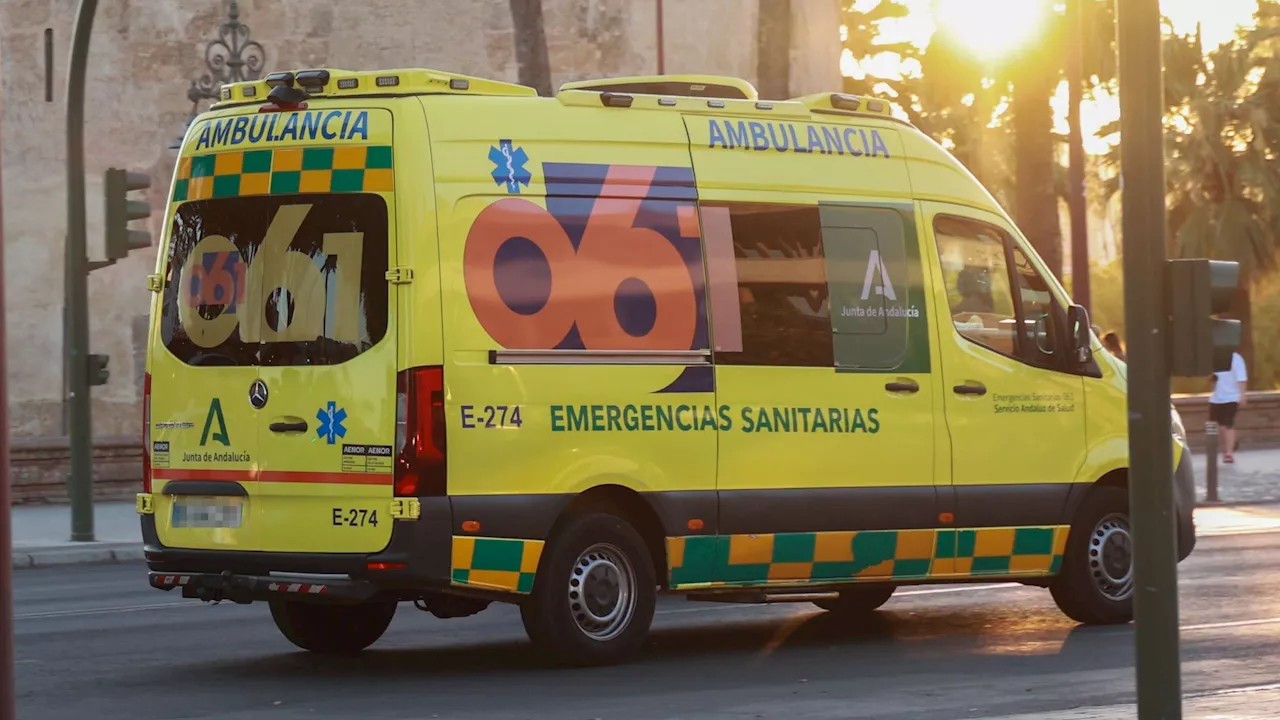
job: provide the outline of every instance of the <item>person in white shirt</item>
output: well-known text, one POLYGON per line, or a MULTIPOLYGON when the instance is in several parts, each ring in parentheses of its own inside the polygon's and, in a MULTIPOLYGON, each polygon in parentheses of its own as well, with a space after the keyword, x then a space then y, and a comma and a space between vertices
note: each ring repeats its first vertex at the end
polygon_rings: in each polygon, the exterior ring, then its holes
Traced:
POLYGON ((1234 423, 1237 409, 1245 406, 1247 402, 1246 388, 1247 376, 1245 363, 1240 353, 1234 353, 1230 370, 1215 373, 1215 383, 1213 392, 1210 398, 1210 420, 1218 424, 1222 442, 1224 463, 1233 463, 1236 446, 1236 437, 1234 423))

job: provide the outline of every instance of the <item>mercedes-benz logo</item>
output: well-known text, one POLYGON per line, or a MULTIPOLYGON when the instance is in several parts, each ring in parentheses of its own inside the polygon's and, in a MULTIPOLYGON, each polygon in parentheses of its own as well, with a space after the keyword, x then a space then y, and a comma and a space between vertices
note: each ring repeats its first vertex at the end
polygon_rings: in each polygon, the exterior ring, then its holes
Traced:
POLYGON ((268 398, 268 390, 266 384, 261 379, 253 381, 249 391, 249 400, 251 405, 256 409, 261 409, 267 404, 268 398))

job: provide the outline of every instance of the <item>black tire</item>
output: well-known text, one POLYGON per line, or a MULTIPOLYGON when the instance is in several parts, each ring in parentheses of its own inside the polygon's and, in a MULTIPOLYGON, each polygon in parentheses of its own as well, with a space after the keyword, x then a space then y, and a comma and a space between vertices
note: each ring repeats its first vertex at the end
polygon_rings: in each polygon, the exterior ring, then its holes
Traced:
POLYGON ((813 603, 823 610, 844 616, 853 616, 869 614, 884 605, 891 598, 897 587, 889 584, 869 584, 849 587, 840 590, 838 597, 834 598, 817 600, 813 603))
POLYGON ((635 529, 618 517, 599 512, 570 517, 548 542, 529 597, 520 605, 525 631, 536 646, 561 663, 577 666, 613 665, 628 661, 640 651, 652 621, 657 593, 654 565, 647 545, 635 529))
POLYGON ((282 634, 297 647, 319 654, 348 655, 356 654, 376 642, 388 627, 397 609, 397 601, 372 601, 356 605, 340 604, 319 604, 285 599, 273 600, 269 602, 272 617, 282 634))
POLYGON ((1095 486, 1083 501, 1072 524, 1060 572, 1050 583, 1051 593, 1060 610, 1070 618, 1084 624, 1099 625, 1123 624, 1133 620, 1133 577, 1128 495, 1125 489, 1108 486, 1095 486))

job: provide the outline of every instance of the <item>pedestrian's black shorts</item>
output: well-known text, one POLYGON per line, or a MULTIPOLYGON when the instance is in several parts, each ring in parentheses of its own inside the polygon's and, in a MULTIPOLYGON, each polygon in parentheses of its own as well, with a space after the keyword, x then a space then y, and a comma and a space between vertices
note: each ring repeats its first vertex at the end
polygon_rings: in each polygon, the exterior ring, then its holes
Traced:
POLYGON ((1234 420, 1237 412, 1238 404, 1234 402, 1230 403, 1210 404, 1210 420, 1217 423, 1221 427, 1230 428, 1234 428, 1234 420))

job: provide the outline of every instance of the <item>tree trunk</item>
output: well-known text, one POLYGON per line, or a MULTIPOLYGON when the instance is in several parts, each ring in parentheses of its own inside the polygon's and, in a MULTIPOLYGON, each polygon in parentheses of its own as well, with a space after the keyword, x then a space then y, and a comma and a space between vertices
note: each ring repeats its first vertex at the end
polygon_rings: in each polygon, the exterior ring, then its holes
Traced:
POLYGON ((791 64, 790 60, 791 14, 790 0, 758 0, 757 70, 758 92, 763 100, 784 100, 789 98, 791 64))
POLYGON ((1087 308, 1091 307, 1091 299, 1087 213, 1086 174, 1080 110, 1083 98, 1083 45, 1082 28, 1083 0, 1068 0, 1067 7, 1069 29, 1067 35, 1067 79, 1069 87, 1069 104, 1067 121, 1069 126, 1069 144, 1068 195, 1072 256, 1072 291, 1073 301, 1087 308))
POLYGON ((514 31, 519 83, 534 88, 543 96, 551 96, 552 92, 547 43, 544 26, 541 0, 510 0, 510 5, 514 31))
POLYGON ((1015 217, 1020 229, 1056 277, 1062 278, 1062 237, 1054 179, 1055 164, 1052 111, 1049 100, 1056 84, 1056 67, 1033 58, 1023 64, 1014 84, 1013 101, 1016 165, 1015 217))

